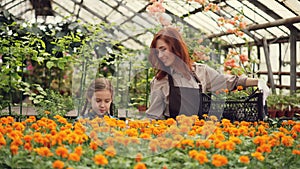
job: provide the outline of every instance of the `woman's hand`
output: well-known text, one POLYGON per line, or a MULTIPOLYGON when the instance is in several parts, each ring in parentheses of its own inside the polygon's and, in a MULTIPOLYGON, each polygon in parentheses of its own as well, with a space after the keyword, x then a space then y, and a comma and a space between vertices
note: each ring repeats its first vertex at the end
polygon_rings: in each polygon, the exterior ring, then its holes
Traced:
POLYGON ((259 79, 258 82, 258 86, 257 84, 258 88, 259 89, 263 91, 263 105, 265 105, 265 102, 267 98, 270 94, 270 90, 268 86, 267 85, 266 81, 262 79, 259 79))

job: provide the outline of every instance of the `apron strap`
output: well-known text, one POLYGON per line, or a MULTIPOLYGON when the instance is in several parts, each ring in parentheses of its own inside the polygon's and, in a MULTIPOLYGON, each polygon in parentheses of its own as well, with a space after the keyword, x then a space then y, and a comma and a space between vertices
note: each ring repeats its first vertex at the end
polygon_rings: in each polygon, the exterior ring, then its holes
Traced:
MULTIPOLYGON (((168 75, 169 89, 169 112, 170 116, 168 117, 176 119, 176 117, 179 113, 179 112, 181 105, 181 99, 180 88, 174 86, 174 82, 172 77, 169 73, 168 75)), ((166 118, 168 118, 167 116, 166 118)))

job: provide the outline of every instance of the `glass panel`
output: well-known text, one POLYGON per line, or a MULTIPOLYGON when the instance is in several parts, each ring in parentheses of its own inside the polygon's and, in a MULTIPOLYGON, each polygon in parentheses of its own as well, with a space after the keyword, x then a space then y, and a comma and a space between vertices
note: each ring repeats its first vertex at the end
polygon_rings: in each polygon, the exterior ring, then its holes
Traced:
POLYGON ((130 39, 124 42, 122 42, 123 45, 128 48, 136 50, 140 50, 144 49, 144 47, 134 41, 135 40, 130 39))
POLYGON ((300 1, 298 0, 285 0, 283 1, 281 0, 282 2, 283 3, 293 11, 299 15, 300 15, 300 9, 299 11, 300 7, 300 1))
POLYGON ((88 1, 83 1, 83 4, 90 9, 96 13, 101 14, 99 15, 104 16, 109 15, 110 12, 114 10, 113 9, 107 5, 103 3, 100 1, 95 2, 94 0, 90 0, 88 1))
POLYGON ((121 0, 123 3, 125 5, 131 9, 135 12, 138 12, 139 11, 147 5, 149 1, 142 1, 138 0, 140 1, 134 0, 123 0, 123 1, 121 0))
POLYGON ((300 23, 294 23, 296 24, 292 24, 300 30, 300 23))
POLYGON ((107 18, 107 19, 109 22, 110 23, 116 23, 116 24, 124 22, 127 18, 118 12, 116 11, 112 11, 111 13, 107 18))
POLYGON ((264 4, 264 5, 277 14, 283 18, 286 18, 295 17, 295 14, 294 14, 288 10, 288 9, 281 5, 277 2, 273 0, 260 0, 258 1, 264 4))
POLYGON ((134 15, 135 14, 126 8, 122 6, 119 6, 118 9, 122 14, 123 15, 130 17, 134 15))
POLYGON ((137 37, 138 40, 142 42, 147 46, 150 46, 151 42, 152 42, 153 34, 149 32, 146 32, 146 33, 137 37))
POLYGON ((147 18, 148 16, 147 20, 143 19, 146 18, 142 13, 142 17, 138 16, 134 16, 132 19, 132 21, 144 27, 145 28, 154 28, 157 23, 152 17, 149 17, 146 13, 147 18))

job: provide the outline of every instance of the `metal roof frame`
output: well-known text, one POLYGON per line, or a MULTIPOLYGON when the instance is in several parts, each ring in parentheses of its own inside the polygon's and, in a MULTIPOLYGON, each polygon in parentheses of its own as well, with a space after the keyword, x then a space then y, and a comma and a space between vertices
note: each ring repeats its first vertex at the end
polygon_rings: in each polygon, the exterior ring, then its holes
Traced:
MULTIPOLYGON (((86 0, 51 0, 52 4, 61 10, 66 12, 64 14, 60 14, 57 9, 53 9, 56 16, 62 18, 68 14, 73 16, 71 20, 81 19, 83 22, 87 22, 91 21, 90 18, 86 18, 82 10, 88 12, 90 16, 94 16, 103 22, 112 23, 108 19, 109 17, 113 17, 112 11, 118 15, 126 18, 121 22, 116 24, 116 30, 127 37, 120 40, 123 44, 128 40, 134 40, 139 46, 146 46, 145 42, 140 41, 137 37, 148 33, 147 26, 133 20, 136 16, 150 25, 156 24, 149 17, 145 17, 142 13, 146 13, 146 7, 151 3, 147 0, 136 1, 128 0, 93 0, 89 0, 89 4, 94 3, 93 7, 86 5, 86 0), (141 32, 129 34, 121 26, 126 24, 132 24, 146 29, 141 32), (101 4, 105 4, 105 8, 110 8, 111 12, 103 16, 98 13, 101 11, 101 4), (134 14, 130 16, 120 10, 120 8, 134 14), (72 7, 70 8, 66 8, 66 3, 72 7), (138 10, 131 8, 136 7, 140 9, 138 10), (97 11, 93 10, 97 8, 97 11)), ((249 25, 258 25, 276 21, 280 19, 285 19, 276 12, 266 5, 266 3, 272 3, 265 0, 211 0, 209 1, 220 5, 221 11, 219 12, 214 12, 214 15, 219 16, 227 16, 234 17, 234 14, 242 12, 230 4, 237 3, 248 10, 252 10, 254 14, 256 9, 249 7, 249 4, 253 4, 258 9, 264 12, 264 15, 268 15, 275 20, 271 21, 261 16, 266 21, 263 23, 253 20, 250 16, 244 16, 250 22, 249 25), (230 9, 231 13, 225 10, 221 10, 226 8, 230 9)), ((200 28, 195 27, 192 23, 196 20, 186 19, 199 13, 203 13, 204 7, 199 4, 197 4, 190 2, 182 1, 165 0, 165 4, 172 3, 171 7, 166 6, 167 8, 166 13, 173 16, 172 17, 175 21, 187 26, 196 31, 200 28), (168 10, 172 8, 180 8, 181 13, 171 13, 177 10, 168 10)), ((13 11, 17 8, 22 9, 12 14, 15 16, 21 18, 25 15, 29 15, 28 12, 33 12, 33 7, 26 5, 30 0, 3 0, 0 3, 0 9, 5 9, 9 11, 13 11)), ((267 39, 282 39, 282 37, 277 37, 277 34, 273 33, 273 30, 268 30, 269 26, 255 30, 243 30, 257 45, 261 45, 261 38, 265 34, 263 32, 270 35, 267 39)), ((296 16, 300 14, 300 2, 296 0, 274 0, 274 3, 282 9, 291 13, 288 15, 294 15, 296 16)), ((222 32, 217 32, 220 30, 211 30, 213 27, 204 24, 198 21, 197 25, 202 24, 201 29, 210 29, 202 31, 207 32, 208 37, 226 36, 229 34, 222 32)), ((283 26, 297 33, 299 32, 300 25, 296 27, 293 23, 288 23, 283 26)), ((288 37, 291 34, 282 29, 284 27, 277 27, 276 29, 284 34, 288 37)), ((213 22, 217 22, 211 15, 206 13, 207 18, 212 18, 213 22)), ((240 44, 241 39, 228 42, 233 43, 240 44)), ((45 17, 46 23, 49 18, 45 17)), ((30 18, 22 18, 26 20, 30 18)))

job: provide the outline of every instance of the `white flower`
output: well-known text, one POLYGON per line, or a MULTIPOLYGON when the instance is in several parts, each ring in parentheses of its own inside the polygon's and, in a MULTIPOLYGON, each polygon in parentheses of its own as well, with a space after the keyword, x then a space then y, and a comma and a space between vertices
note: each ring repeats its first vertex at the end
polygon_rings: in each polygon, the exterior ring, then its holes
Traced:
POLYGON ((111 48, 107 47, 106 46, 106 51, 107 49, 108 53, 112 53, 113 52, 111 48))
POLYGON ((48 26, 49 29, 52 29, 53 27, 52 23, 51 25, 50 23, 48 26))
POLYGON ((7 34, 10 36, 13 34, 12 30, 9 30, 7 34))
POLYGON ((23 22, 25 23, 22 23, 22 27, 26 28, 28 26, 27 23, 23 22))
POLYGON ((46 31, 46 26, 44 25, 42 25, 38 27, 43 31, 46 31))

